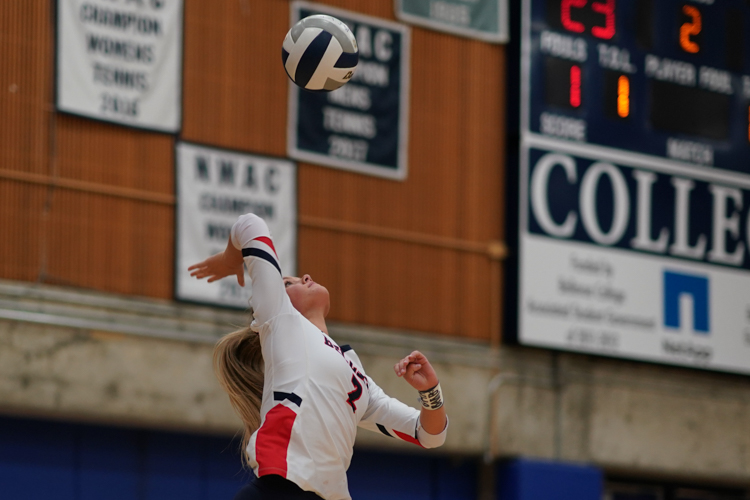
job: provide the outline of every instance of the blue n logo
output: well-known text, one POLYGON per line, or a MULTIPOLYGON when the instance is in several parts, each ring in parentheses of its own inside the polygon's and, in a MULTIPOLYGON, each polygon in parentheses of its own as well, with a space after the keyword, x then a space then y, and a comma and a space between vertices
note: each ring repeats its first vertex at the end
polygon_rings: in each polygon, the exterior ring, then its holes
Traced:
POLYGON ((685 274, 669 271, 664 271, 664 322, 666 327, 680 329, 680 298, 685 295, 692 297, 693 311, 693 327, 696 332, 708 334, 710 330, 709 323, 709 282, 707 277, 685 274))

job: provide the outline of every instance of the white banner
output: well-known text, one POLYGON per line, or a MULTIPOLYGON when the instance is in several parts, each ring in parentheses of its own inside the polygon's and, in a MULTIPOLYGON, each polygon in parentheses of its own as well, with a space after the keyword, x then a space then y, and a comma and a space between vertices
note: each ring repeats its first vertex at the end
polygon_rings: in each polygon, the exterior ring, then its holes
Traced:
POLYGON ((251 292, 248 278, 244 289, 239 286, 234 275, 210 284, 190 277, 187 267, 225 249, 231 228, 240 214, 255 213, 266 221, 272 234, 284 275, 295 275, 297 242, 296 168, 293 162, 283 159, 260 156, 180 142, 176 147, 176 165, 177 187, 175 295, 176 299, 246 309, 251 292))
POLYGON ((533 345, 726 371, 750 374, 750 283, 747 272, 648 256, 618 249, 605 249, 576 242, 561 241, 534 235, 522 235, 521 247, 523 264, 521 272, 522 291, 519 300, 519 336, 524 344, 533 345))
POLYGON ((750 239, 747 208, 750 204, 750 190, 746 181, 737 177, 734 187, 714 178, 716 172, 702 171, 702 177, 689 177, 690 170, 674 165, 661 169, 657 163, 644 159, 642 164, 585 150, 573 143, 560 145, 553 151, 537 146, 524 150, 521 165, 518 318, 518 340, 524 344, 717 370, 750 374, 750 239))
POLYGON ((61 111, 130 126, 166 132, 178 132, 181 125, 181 109, 183 0, 57 0, 57 108, 61 111))

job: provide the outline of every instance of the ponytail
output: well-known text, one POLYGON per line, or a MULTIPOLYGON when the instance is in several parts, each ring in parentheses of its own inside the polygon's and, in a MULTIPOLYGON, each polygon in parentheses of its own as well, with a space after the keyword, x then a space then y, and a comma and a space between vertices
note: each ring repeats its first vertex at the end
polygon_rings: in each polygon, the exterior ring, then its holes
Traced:
POLYGON ((257 333, 247 327, 223 336, 217 343, 214 350, 214 370, 220 383, 229 396, 230 402, 242 421, 244 426, 242 441, 242 460, 244 465, 248 466, 247 446, 251 436, 260 426, 260 410, 264 384, 263 361, 259 337, 257 333))

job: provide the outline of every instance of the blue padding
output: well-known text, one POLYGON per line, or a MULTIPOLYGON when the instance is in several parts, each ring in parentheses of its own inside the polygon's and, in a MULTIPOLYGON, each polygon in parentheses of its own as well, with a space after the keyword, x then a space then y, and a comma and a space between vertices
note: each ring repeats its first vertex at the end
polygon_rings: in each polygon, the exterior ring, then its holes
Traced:
POLYGON ((599 468, 591 466, 524 459, 518 459, 498 465, 497 476, 498 480, 497 489, 497 500, 601 500, 603 492, 603 474, 599 468))
POLYGON ((203 500, 204 496, 202 491, 204 471, 207 466, 206 454, 206 444, 203 439, 196 437, 187 440, 184 435, 163 433, 154 433, 149 441, 145 467, 147 481, 144 499, 151 500, 161 500, 167 498, 173 498, 183 500, 203 500))
POLYGON ((76 456, 73 426, 56 423, 41 423, 12 419, 0 419, 0 497, 4 500, 34 500, 38 499, 77 500, 75 461, 76 456))
POLYGON ((127 429, 0 417, 0 500, 7 500, 207 500, 230 500, 253 475, 242 470, 237 440, 134 429, 127 429))
POLYGON ((437 460, 437 474, 434 478, 437 488, 436 496, 432 497, 436 500, 475 500, 477 497, 478 472, 477 463, 472 460, 462 460, 442 458, 437 460))
POLYGON ((253 472, 242 468, 241 461, 239 440, 217 439, 208 439, 208 461, 206 473, 207 477, 207 499, 231 500, 240 488, 254 477, 253 472))
POLYGON ((390 454, 355 451, 350 467, 347 473, 351 497, 360 500, 432 500, 431 467, 429 457, 396 455, 390 454))
MULTIPOLYGON (((243 485, 252 479, 252 473, 242 469, 238 440, 136 429, 127 429, 0 417, 0 500, 230 500, 243 485)), ((477 468, 475 461, 441 457, 435 453, 404 454, 380 453, 357 450, 348 474, 351 494, 357 500, 476 500, 477 468)))
POLYGON ((404 455, 356 450, 347 474, 351 496, 357 500, 476 500, 477 466, 473 460, 460 460, 435 456, 434 451, 427 454, 404 455))
POLYGON ((140 475, 140 465, 145 455, 145 443, 146 433, 131 430, 113 429, 91 426, 79 433, 79 475, 81 500, 99 500, 105 498, 109 500, 128 500, 141 497, 143 485, 140 475))

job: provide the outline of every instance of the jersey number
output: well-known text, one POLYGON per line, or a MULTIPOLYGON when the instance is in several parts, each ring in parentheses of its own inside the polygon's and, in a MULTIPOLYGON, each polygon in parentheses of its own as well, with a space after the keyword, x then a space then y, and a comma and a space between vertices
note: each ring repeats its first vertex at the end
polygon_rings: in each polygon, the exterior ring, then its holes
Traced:
POLYGON ((362 395, 363 389, 361 384, 355 374, 352 377, 352 382, 354 386, 354 390, 348 393, 347 405, 349 404, 353 410, 355 414, 357 409, 355 402, 359 400, 362 395))

